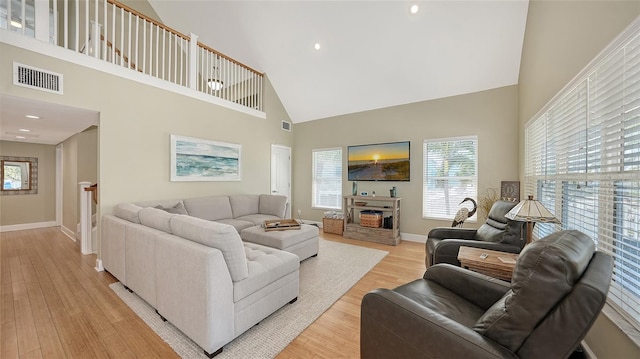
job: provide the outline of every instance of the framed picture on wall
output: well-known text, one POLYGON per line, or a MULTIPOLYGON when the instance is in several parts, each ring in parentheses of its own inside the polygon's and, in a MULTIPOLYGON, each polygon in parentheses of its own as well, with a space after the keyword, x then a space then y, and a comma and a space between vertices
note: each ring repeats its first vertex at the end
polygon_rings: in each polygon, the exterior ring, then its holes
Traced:
POLYGON ((210 140, 173 135, 171 135, 171 181, 241 181, 241 145, 210 140))
POLYGON ((518 202, 520 201, 520 181, 501 181, 501 191, 500 198, 507 201, 518 202))

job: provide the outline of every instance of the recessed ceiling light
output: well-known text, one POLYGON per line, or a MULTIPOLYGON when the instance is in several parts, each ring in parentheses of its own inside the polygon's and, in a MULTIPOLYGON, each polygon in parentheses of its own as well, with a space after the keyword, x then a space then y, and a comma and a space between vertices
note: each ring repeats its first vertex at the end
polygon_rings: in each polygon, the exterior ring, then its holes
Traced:
POLYGON ((317 50, 319 50, 321 46, 320 45, 319 43, 315 43, 314 48, 317 50))
POLYGON ((28 129, 22 129, 22 128, 18 130, 20 132, 24 132, 27 133, 32 131, 28 129))
POLYGON ((16 139, 26 139, 26 137, 22 136, 15 136, 16 139))
POLYGON ((11 20, 11 26, 12 26, 19 29, 22 28, 22 23, 15 20, 11 20))
POLYGON ((419 8, 420 7, 416 4, 415 4, 411 6, 410 9, 411 14, 416 14, 418 12, 419 8))
POLYGON ((35 115, 26 115, 25 117, 32 119, 40 119, 40 117, 35 115))

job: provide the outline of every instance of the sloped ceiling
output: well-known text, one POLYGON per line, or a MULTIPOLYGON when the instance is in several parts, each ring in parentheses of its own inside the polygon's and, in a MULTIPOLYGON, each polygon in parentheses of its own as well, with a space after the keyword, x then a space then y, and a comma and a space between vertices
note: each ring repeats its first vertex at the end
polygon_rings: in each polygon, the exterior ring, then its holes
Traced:
POLYGON ((165 24, 185 34, 196 33, 201 42, 267 75, 292 121, 296 123, 391 106, 463 94, 517 84, 528 6, 528 1, 513 0, 495 1, 478 0, 466 1, 233 1, 206 1, 148 0, 165 24), (418 14, 411 14, 408 9, 414 4, 419 4, 418 14), (320 50, 313 48, 316 43, 320 44, 320 50))

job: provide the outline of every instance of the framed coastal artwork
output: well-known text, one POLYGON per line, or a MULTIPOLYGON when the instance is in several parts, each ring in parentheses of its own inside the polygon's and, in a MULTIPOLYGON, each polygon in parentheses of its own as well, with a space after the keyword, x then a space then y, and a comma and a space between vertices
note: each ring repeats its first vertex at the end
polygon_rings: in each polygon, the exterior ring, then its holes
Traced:
POLYGON ((216 141, 181 136, 175 135, 171 135, 171 181, 241 181, 241 145, 216 141))

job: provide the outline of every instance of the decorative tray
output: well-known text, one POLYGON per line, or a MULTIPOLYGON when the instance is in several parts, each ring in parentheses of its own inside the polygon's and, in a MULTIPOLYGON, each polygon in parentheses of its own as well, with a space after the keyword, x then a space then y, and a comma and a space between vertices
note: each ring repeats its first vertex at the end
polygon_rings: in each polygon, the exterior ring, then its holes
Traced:
POLYGON ((268 220, 264 221, 263 228, 267 231, 278 231, 294 229, 300 229, 301 227, 299 222, 294 219, 281 219, 279 220, 268 220))

